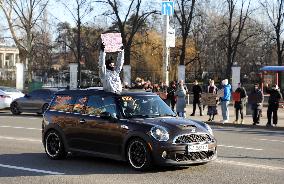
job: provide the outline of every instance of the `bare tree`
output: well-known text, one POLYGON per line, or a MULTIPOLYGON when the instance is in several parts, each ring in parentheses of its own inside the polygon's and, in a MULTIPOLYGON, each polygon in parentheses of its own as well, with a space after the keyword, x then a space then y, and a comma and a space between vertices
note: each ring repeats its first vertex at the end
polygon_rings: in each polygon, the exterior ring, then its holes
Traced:
MULTIPOLYGON (((281 66, 283 65, 283 61, 284 41, 282 38, 283 38, 284 26, 284 0, 277 0, 269 1, 265 0, 264 2, 261 2, 261 4, 265 10, 270 22, 273 26, 275 34, 274 33, 274 38, 276 41, 277 51, 277 55, 278 65, 281 66)), ((282 85, 282 77, 280 77, 280 83, 279 81, 280 87, 281 89, 282 85)))
MULTIPOLYGON (((32 54, 35 36, 35 32, 37 24, 41 17, 48 3, 48 0, 3 0, 0 5, 0 7, 3 11, 6 19, 13 39, 16 45, 19 50, 19 54, 20 60, 23 64, 25 62, 32 65, 32 54)), ((29 79, 31 79, 31 72, 32 72, 28 66, 29 79)))
POLYGON ((152 9, 147 10, 143 9, 142 4, 142 0, 130 0, 126 11, 126 14, 122 14, 120 9, 122 8, 121 3, 121 1, 117 0, 103 0, 105 1, 100 1, 108 5, 108 6, 112 9, 104 13, 104 15, 111 17, 116 25, 118 30, 121 34, 122 40, 124 46, 125 58, 125 65, 130 65, 131 58, 131 47, 133 43, 134 37, 141 27, 143 27, 148 17, 153 14, 157 12, 156 10, 150 10, 152 9), (127 21, 131 18, 131 24, 127 21))
POLYGON ((191 28, 191 24, 194 16, 194 12, 195 8, 196 0, 177 0, 176 3, 178 8, 176 12, 175 10, 175 16, 180 26, 182 39, 181 51, 180 58, 180 65, 184 65, 185 63, 185 57, 187 42, 188 38, 191 28))
POLYGON ((238 51, 238 47, 242 44, 243 44, 250 38, 254 36, 259 33, 256 32, 252 34, 245 35, 246 29, 246 24, 250 19, 249 17, 252 12, 250 8, 250 6, 251 0, 241 0, 241 4, 239 9, 237 5, 237 0, 226 0, 227 10, 227 15, 224 15, 228 18, 222 23, 225 27, 226 33, 224 36, 224 43, 226 48, 227 60, 227 68, 226 73, 227 77, 231 77, 231 68, 233 64, 235 61, 236 55, 238 51))
MULTIPOLYGON (((77 81, 77 87, 80 88, 81 76, 81 66, 80 62, 82 58, 82 52, 81 33, 82 21, 89 13, 93 11, 93 7, 91 5, 91 1, 89 0, 75 0, 75 4, 73 7, 73 4, 67 4, 71 2, 70 1, 64 0, 62 0, 62 3, 67 10, 68 10, 72 17, 75 22, 76 22, 77 30, 76 47, 75 55, 77 62, 78 66, 77 81)), ((71 3, 73 2, 72 0, 71 3)))

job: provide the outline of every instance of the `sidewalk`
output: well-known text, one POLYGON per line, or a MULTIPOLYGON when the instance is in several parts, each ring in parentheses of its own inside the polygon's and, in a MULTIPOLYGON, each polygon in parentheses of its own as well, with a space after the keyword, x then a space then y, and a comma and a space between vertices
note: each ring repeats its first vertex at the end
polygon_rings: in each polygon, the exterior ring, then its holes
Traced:
MULTIPOLYGON (((203 121, 211 125, 230 126, 241 127, 262 128, 280 130, 284 130, 284 110, 283 108, 279 108, 278 113, 278 122, 277 127, 272 127, 268 128, 266 127, 267 119, 267 107, 263 107, 262 112, 262 116, 260 119, 260 124, 256 125, 251 125, 253 124, 252 115, 244 115, 244 123, 242 124, 232 124, 235 119, 235 110, 233 106, 231 104, 229 107, 229 112, 230 114, 229 119, 229 123, 227 123, 223 124, 219 122, 222 120, 222 115, 221 106, 219 105, 217 109, 218 109, 218 115, 216 115, 214 119, 216 121, 212 122, 208 122, 206 121, 210 118, 207 114, 207 106, 206 106, 202 116, 199 115, 199 111, 198 107, 194 117, 189 115, 192 113, 193 104, 189 104, 186 108, 186 117, 195 120, 203 121)), ((244 109, 244 114, 246 114, 245 111, 244 109)), ((240 114, 239 117, 240 119, 240 114)))

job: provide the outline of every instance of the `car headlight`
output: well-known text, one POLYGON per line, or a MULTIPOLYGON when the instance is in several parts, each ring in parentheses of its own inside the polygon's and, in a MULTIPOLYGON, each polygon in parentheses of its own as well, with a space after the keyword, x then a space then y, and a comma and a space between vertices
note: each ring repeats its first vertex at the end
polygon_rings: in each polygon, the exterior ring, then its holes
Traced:
POLYGON ((161 141, 167 141, 169 138, 169 134, 165 128, 161 126, 155 126, 151 128, 150 132, 151 134, 156 140, 161 141))
POLYGON ((209 125, 205 123, 205 127, 211 135, 213 135, 213 131, 211 127, 209 125))

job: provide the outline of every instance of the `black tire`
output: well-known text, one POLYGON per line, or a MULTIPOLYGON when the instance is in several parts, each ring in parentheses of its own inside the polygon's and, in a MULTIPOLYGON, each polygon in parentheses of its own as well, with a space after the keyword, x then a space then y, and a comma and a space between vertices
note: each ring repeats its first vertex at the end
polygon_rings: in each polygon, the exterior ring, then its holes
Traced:
POLYGON ((47 109, 49 107, 49 103, 48 105, 47 103, 43 105, 42 108, 42 112, 40 113, 44 114, 44 113, 47 109))
POLYGON ((143 139, 138 138, 134 138, 134 139, 130 141, 127 147, 127 153, 126 151, 127 157, 127 159, 132 168, 136 170, 141 171, 149 170, 152 166, 152 160, 150 150, 149 148, 143 139))
POLYGON ((62 138, 58 132, 54 130, 50 130, 52 131, 47 132, 45 136, 44 144, 45 150, 46 153, 49 158, 54 160, 58 160, 66 158, 67 154, 67 153, 65 150, 64 144, 62 138))
POLYGON ((21 114, 21 110, 20 112, 17 102, 12 102, 10 106, 10 111, 11 111, 13 115, 17 115, 21 114))

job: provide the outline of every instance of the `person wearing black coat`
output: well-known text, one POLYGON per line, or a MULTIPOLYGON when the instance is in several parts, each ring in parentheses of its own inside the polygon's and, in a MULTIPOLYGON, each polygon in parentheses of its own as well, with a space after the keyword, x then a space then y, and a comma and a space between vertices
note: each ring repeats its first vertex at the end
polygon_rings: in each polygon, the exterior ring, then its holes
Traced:
POLYGON ((195 114, 196 108, 196 106, 197 104, 200 111, 200 116, 204 115, 202 113, 201 99, 202 89, 200 85, 199 85, 197 80, 195 80, 194 85, 192 88, 193 98, 193 111, 191 115, 189 116, 194 116, 195 114))
POLYGON ((264 97, 263 93, 259 88, 259 84, 256 83, 254 86, 254 88, 250 95, 253 100, 253 102, 251 104, 253 119, 253 125, 259 124, 260 122, 260 116, 263 104, 264 97))
POLYGON ((176 104, 176 100, 175 93, 177 89, 176 84, 176 82, 175 81, 171 81, 170 85, 167 89, 167 100, 169 101, 171 109, 174 111, 175 105, 176 104))
POLYGON ((277 85, 276 84, 271 87, 273 88, 269 88, 268 83, 266 86, 266 92, 270 95, 269 97, 268 104, 267 115, 268 121, 266 125, 267 126, 269 127, 272 126, 271 121, 272 113, 273 115, 273 122, 274 126, 276 126, 278 121, 278 117, 277 113, 279 106, 279 102, 282 98, 282 95, 277 85))

